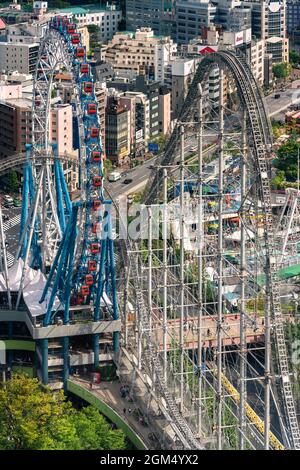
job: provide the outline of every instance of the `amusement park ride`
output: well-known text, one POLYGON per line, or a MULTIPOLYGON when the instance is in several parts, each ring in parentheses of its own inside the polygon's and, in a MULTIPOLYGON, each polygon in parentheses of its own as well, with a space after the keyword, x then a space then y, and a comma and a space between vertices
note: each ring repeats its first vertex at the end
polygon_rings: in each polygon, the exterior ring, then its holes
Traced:
MULTIPOLYGON (((41 43, 33 90, 33 142, 27 148, 24 160, 22 205, 19 242, 13 266, 8 266, 3 221, 0 213, 1 254, 0 279, 1 323, 24 322, 36 346, 37 373, 43 382, 53 387, 62 386, 74 375, 82 375, 100 364, 115 363, 121 380, 126 377, 133 394, 140 386, 150 416, 155 407, 173 430, 174 442, 165 447, 192 449, 217 448, 300 449, 300 437, 284 335, 284 327, 277 272, 278 245, 273 218, 269 181, 272 144, 271 131, 260 90, 246 62, 231 51, 214 53, 203 58, 198 68, 174 130, 147 184, 141 210, 147 217, 139 223, 148 235, 141 239, 117 239, 114 243, 110 208, 115 205, 104 187, 103 152, 93 76, 77 27, 68 18, 56 16, 52 19, 41 43), (71 75, 73 122, 78 134, 78 160, 59 155, 49 136, 49 117, 57 72, 63 70, 71 75), (217 67, 219 71, 219 102, 210 109, 202 91, 211 71, 217 67), (229 134, 227 127, 230 111, 225 92, 230 87, 239 99, 239 130, 229 134), (76 165, 80 197, 71 200, 62 165, 76 165), (215 173, 208 174, 203 150, 208 132, 217 137, 215 148, 215 173), (196 134, 198 139, 197 162, 192 165, 186 164, 185 145, 188 134, 196 134), (153 222, 159 212, 158 238, 154 234, 153 222), (83 343, 87 354, 77 357, 76 352, 83 343)), ((2 166, 2 172, 21 163, 13 159, 2 166)))

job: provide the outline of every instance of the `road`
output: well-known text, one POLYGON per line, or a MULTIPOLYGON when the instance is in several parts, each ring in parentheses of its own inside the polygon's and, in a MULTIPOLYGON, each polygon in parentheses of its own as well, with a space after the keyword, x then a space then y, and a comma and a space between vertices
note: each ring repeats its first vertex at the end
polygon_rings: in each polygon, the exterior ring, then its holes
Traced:
POLYGON ((14 258, 17 248, 19 233, 19 229, 21 209, 20 207, 12 207, 8 208, 2 207, 3 219, 5 219, 7 215, 9 220, 3 221, 4 229, 6 239, 5 240, 7 244, 7 253, 8 265, 9 267, 13 264, 14 258))
MULTIPOLYGON (((286 111, 289 106, 293 105, 300 104, 300 89, 292 88, 292 83, 285 91, 281 91, 275 92, 268 96, 265 101, 267 111, 270 117, 276 117, 276 118, 284 121, 284 116, 286 111), (277 99, 273 98, 277 94, 281 96, 277 99)), ((294 84, 294 87, 296 82, 300 82, 298 79, 294 84)))

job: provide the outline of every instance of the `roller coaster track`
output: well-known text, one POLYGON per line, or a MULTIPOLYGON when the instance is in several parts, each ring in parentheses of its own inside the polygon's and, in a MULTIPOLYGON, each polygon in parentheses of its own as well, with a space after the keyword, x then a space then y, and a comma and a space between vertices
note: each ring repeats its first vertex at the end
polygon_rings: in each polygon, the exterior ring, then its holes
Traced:
MULTIPOLYGON (((263 437, 264 433, 264 423, 263 421, 248 403, 245 403, 244 407, 245 409, 246 415, 250 422, 253 423, 256 428, 263 437)), ((222 372, 221 380, 224 388, 237 404, 237 406, 240 402, 240 395, 236 388, 232 384, 222 372)), ((274 434, 270 432, 269 440, 271 445, 274 450, 284 450, 284 447, 274 434)), ((217 375, 214 364, 206 363, 206 365, 210 370, 215 377, 217 375)))
MULTIPOLYGON (((138 282, 134 282, 134 287, 138 309, 138 313, 141 323, 145 342, 145 346, 143 351, 144 355, 144 363, 147 368, 151 367, 155 372, 156 382, 156 386, 167 405, 167 412, 171 419, 172 425, 176 428, 177 434, 186 449, 205 449, 195 437, 193 432, 180 412, 164 378, 163 369, 161 363, 150 333, 151 330, 149 320, 149 311, 145 303, 144 296, 142 291, 138 282)), ((136 280, 140 278, 138 270, 139 260, 137 255, 135 254, 129 263, 132 278, 136 280)), ((133 247, 128 241, 126 247, 126 253, 133 251, 133 247)))
MULTIPOLYGON (((282 399, 289 436, 289 444, 292 449, 300 449, 300 435, 289 372, 289 366, 285 341, 278 283, 276 260, 276 251, 273 220, 270 195, 268 154, 271 150, 272 143, 270 123, 264 107, 262 94, 250 69, 244 59, 229 51, 224 51, 207 55, 199 65, 180 113, 177 124, 166 146, 165 151, 160 161, 161 167, 170 165, 174 162, 175 148, 179 141, 180 123, 188 121, 198 96, 198 84, 204 83, 211 69, 216 66, 227 70, 235 80, 239 96, 247 114, 248 130, 248 135, 255 160, 261 200, 264 212, 263 216, 265 229, 264 234, 266 254, 266 274, 270 304, 270 311, 274 329, 279 371, 281 379, 279 390, 282 399)), ((161 168, 152 174, 145 191, 144 200, 145 204, 152 204, 156 202, 159 191, 162 187, 163 169, 161 168)))
POLYGON ((6 158, 0 159, 0 175, 6 174, 9 170, 14 169, 19 167, 23 168, 25 163, 29 160, 32 161, 41 162, 46 159, 53 162, 57 159, 60 161, 72 164, 72 165, 79 166, 79 161, 72 156, 67 154, 56 156, 52 154, 45 155, 41 154, 33 156, 34 155, 27 156, 24 154, 19 154, 17 155, 13 155, 6 158))

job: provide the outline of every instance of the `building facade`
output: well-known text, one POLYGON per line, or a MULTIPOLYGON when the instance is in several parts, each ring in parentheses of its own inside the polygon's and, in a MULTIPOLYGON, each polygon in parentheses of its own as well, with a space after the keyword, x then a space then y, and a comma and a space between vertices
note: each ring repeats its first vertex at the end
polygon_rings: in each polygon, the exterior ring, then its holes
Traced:
POLYGON ((59 14, 71 15, 74 17, 79 27, 91 25, 95 25, 99 27, 99 35, 98 37, 100 42, 105 42, 111 39, 118 30, 118 25, 122 18, 122 12, 115 5, 111 5, 107 4, 107 6, 103 8, 99 7, 86 8, 82 7, 68 7, 63 9, 57 10, 59 14))
POLYGON ((16 154, 25 153, 25 145, 31 143, 32 135, 32 104, 30 99, 22 98, 13 98, 0 102, 0 158, 4 158, 16 154))
POLYGON ((300 4, 299 0, 287 0, 286 5, 286 17, 287 33, 292 34, 295 30, 300 28, 300 4))
POLYGON ((28 44, 16 43, 0 42, 0 72, 17 71, 24 74, 33 74, 35 70, 36 65, 38 58, 39 44, 37 43, 28 44))
POLYGON ((130 115, 129 110, 120 104, 118 98, 113 96, 107 98, 106 116, 105 125, 106 157, 116 165, 121 165, 128 159, 130 152, 130 140, 129 131, 130 115))
POLYGON ((127 30, 132 31, 146 26, 152 28, 156 35, 169 35, 173 36, 174 27, 174 22, 175 0, 126 0, 126 26, 127 30))
POLYGON ((271 55, 273 63, 288 62, 289 58, 289 54, 288 39, 286 33, 286 0, 244 0, 243 5, 251 7, 252 19, 251 25, 252 29, 252 35, 258 40, 265 40, 265 53, 271 55))
POLYGON ((217 15, 217 7, 209 0, 176 0, 176 40, 178 44, 186 44, 191 40, 197 37, 201 36, 203 28, 207 27, 215 23, 217 15))
POLYGON ((171 59, 177 53, 177 46, 170 37, 158 37, 154 35, 154 30, 144 27, 134 33, 126 32, 119 32, 113 38, 101 51, 101 58, 111 64, 118 75, 125 76, 132 78, 137 75, 144 74, 151 78, 155 78, 155 70, 162 68, 164 62, 171 59))

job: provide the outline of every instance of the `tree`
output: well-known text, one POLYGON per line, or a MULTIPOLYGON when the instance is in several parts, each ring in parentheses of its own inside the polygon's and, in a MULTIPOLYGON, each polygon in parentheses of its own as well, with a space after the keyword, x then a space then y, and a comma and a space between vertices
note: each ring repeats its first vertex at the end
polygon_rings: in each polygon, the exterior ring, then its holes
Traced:
POLYGON ((113 431, 95 407, 89 407, 77 412, 61 391, 54 394, 49 388, 42 385, 38 380, 16 375, 4 385, 0 384, 0 450, 70 450, 99 449, 125 449, 123 431, 113 431))
POLYGON ((277 157, 273 165, 278 169, 283 171, 285 176, 286 180, 293 182, 297 180, 297 176, 298 170, 297 171, 298 163, 298 150, 300 147, 299 143, 297 142, 295 138, 291 138, 277 150, 277 157))
POLYGON ((69 419, 72 409, 71 404, 66 402, 62 392, 60 392, 54 395, 50 390, 41 386, 37 379, 31 379, 21 376, 15 376, 13 379, 7 382, 5 388, 2 384, 0 391, 0 449, 12 449, 16 450, 21 449, 43 450, 48 449, 65 449, 70 447, 70 439, 74 439, 76 435, 74 427, 69 419))
POLYGON ((9 173, 8 178, 8 185, 10 190, 13 191, 17 191, 19 186, 19 182, 17 176, 17 174, 15 170, 13 170, 9 173))
POLYGON ((93 450, 121 450, 125 448, 124 435, 121 430, 112 430, 111 428, 102 415, 100 415, 96 408, 90 407, 85 408, 75 415, 73 415, 73 419, 75 428, 80 440, 79 445, 80 449, 93 450))
POLYGON ((113 167, 112 162, 107 158, 106 158, 103 160, 104 164, 104 172, 106 175, 110 173, 112 171, 113 167))
POLYGON ((91 24, 87 26, 89 34, 90 34, 90 45, 91 49, 93 49, 98 46, 99 42, 99 39, 100 27, 94 24, 91 24))
POLYGON ((290 75, 292 69, 291 64, 287 63, 278 63, 273 66, 273 72, 275 77, 281 80, 282 79, 286 80, 285 79, 290 75))
POLYGON ((291 63, 292 62, 294 64, 299 64, 300 62, 300 54, 295 51, 291 50, 289 53, 289 58, 291 63))

